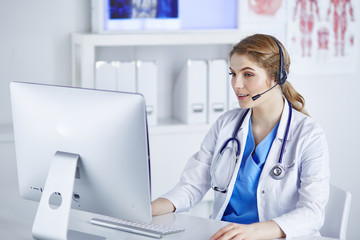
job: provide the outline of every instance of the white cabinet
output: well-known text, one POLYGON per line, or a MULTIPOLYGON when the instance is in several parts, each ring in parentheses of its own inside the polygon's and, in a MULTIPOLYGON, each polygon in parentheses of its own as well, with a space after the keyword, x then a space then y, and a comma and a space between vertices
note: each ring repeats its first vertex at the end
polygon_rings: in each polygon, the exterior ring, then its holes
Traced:
MULTIPOLYGON (((126 62, 149 61, 156 61, 158 69, 158 86, 157 93, 158 125, 149 126, 152 182, 152 195, 154 199, 169 190, 176 184, 189 157, 199 149, 202 140, 212 123, 187 125, 174 119, 173 108, 173 94, 175 83, 181 70, 189 59, 201 60, 228 59, 228 55, 233 45, 243 37, 239 31, 232 30, 228 31, 201 31, 162 33, 102 34, 82 34, 78 33, 72 34, 72 85, 89 88, 95 88, 95 61, 122 61, 126 62)), ((205 203, 212 200, 212 192, 205 197, 205 203)), ((209 216, 211 212, 205 212, 197 215, 209 216)), ((197 91, 207 91, 207 89, 200 89, 197 91)))

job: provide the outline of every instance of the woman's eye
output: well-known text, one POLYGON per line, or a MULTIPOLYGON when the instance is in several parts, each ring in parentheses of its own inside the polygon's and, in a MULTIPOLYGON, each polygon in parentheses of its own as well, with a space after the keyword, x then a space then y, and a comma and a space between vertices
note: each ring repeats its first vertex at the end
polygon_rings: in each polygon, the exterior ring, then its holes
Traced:
POLYGON ((244 73, 244 76, 247 77, 252 77, 254 75, 251 73, 244 73))
POLYGON ((230 77, 231 76, 235 76, 236 74, 232 72, 229 72, 230 77))

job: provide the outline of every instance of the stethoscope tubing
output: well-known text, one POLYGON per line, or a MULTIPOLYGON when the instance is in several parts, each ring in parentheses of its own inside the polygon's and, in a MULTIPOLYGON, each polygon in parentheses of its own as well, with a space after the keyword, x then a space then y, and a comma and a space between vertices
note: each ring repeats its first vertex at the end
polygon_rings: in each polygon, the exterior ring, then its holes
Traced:
MULTIPOLYGON (((292 107, 289 101, 287 101, 289 108, 289 115, 282 145, 278 162, 275 166, 271 169, 270 174, 275 180, 279 180, 283 178, 285 174, 285 169, 282 165, 282 160, 289 131, 292 117, 292 107)), ((236 164, 240 155, 240 143, 236 136, 241 128, 242 124, 250 109, 246 109, 246 110, 242 116, 239 120, 233 133, 231 138, 227 139, 222 146, 220 150, 219 155, 221 156, 225 150, 228 144, 233 141, 236 142, 237 147, 236 148, 236 164)), ((224 189, 220 189, 220 188, 216 186, 212 186, 213 189, 220 192, 224 193, 228 190, 224 189)), ((216 168, 218 167, 216 166, 212 175, 215 174, 216 168)), ((219 159, 216 164, 217 165, 219 164, 219 159)), ((294 165, 292 164, 291 168, 294 165)))
POLYGON ((235 129, 233 133, 231 138, 227 139, 223 145, 220 150, 220 154, 222 154, 226 147, 231 141, 235 141, 237 143, 236 158, 237 156, 237 159, 240 154, 240 143, 236 136, 241 127, 242 124, 244 120, 250 109, 246 109, 245 113, 243 114, 241 118, 237 124, 235 129))
POLYGON ((282 162, 283 155, 285 147, 285 146, 287 139, 290 126, 292 117, 292 108, 290 102, 288 102, 289 108, 289 116, 288 118, 286 130, 284 136, 283 143, 281 149, 279 158, 278 162, 279 166, 282 162))

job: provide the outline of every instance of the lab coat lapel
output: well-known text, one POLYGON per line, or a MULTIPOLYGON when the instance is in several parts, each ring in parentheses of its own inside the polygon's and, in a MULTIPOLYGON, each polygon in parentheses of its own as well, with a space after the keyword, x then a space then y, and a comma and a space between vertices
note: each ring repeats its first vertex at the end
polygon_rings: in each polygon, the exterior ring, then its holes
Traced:
POLYGON ((240 152, 239 161, 237 162, 241 163, 243 156, 243 155, 245 148, 247 137, 249 129, 249 123, 250 117, 252 113, 252 109, 251 108, 244 120, 237 135, 238 140, 239 138, 240 144, 240 152))
MULTIPOLYGON (((264 177, 269 175, 270 171, 278 162, 281 150, 282 144, 286 129, 288 120, 289 113, 289 109, 288 102, 285 97, 285 102, 282 114, 278 128, 276 138, 275 138, 270 150, 262 171, 259 182, 261 182, 264 177)), ((292 138, 291 123, 287 139, 289 142, 292 138)), ((285 144, 284 154, 286 151, 287 146, 285 144)))
POLYGON ((241 163, 243 156, 244 151, 246 143, 246 141, 249 129, 249 121, 251 114, 251 108, 244 120, 236 136, 240 143, 240 153, 237 164, 236 165, 233 174, 232 178, 229 185, 228 193, 230 193, 230 196, 227 196, 227 201, 228 201, 231 195, 237 176, 241 163))

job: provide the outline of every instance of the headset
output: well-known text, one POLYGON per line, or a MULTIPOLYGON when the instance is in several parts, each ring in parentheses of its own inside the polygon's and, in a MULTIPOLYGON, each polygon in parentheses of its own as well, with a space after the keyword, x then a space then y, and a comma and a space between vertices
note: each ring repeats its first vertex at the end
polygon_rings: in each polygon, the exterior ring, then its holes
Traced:
POLYGON ((281 47, 280 44, 277 39, 271 36, 268 37, 270 37, 274 40, 278 47, 279 51, 279 69, 275 76, 276 80, 276 84, 272 87, 265 91, 252 97, 253 102, 254 101, 261 97, 261 95, 262 95, 276 87, 278 85, 283 85, 287 79, 287 73, 285 69, 284 68, 284 61, 283 52, 281 47))
POLYGON ((277 39, 273 37, 271 38, 274 40, 278 47, 279 51, 280 60, 279 61, 279 70, 276 76, 276 80, 279 85, 283 85, 287 79, 287 73, 285 69, 284 68, 284 61, 283 52, 281 47, 277 39))

